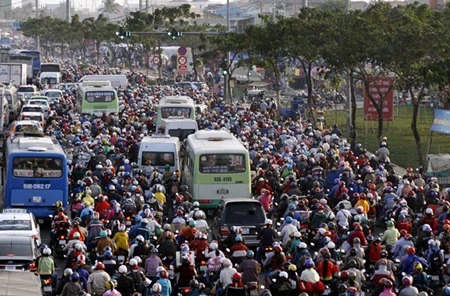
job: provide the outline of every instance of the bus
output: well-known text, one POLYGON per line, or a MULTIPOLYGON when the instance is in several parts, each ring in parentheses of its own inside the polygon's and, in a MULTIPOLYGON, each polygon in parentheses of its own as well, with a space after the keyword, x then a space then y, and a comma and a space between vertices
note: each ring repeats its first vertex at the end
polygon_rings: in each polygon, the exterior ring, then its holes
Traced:
POLYGON ((61 201, 66 209, 68 202, 68 186, 69 188, 67 158, 63 149, 55 139, 39 134, 25 134, 22 136, 11 137, 5 140, 4 167, 2 179, 4 186, 4 196, 5 208, 24 208, 31 212, 38 218, 47 218, 55 213, 55 206, 57 201, 61 201))
POLYGON ((146 175, 150 175, 153 169, 157 168, 160 172, 164 172, 166 165, 169 165, 171 173, 179 172, 181 168, 181 157, 180 159, 181 143, 177 137, 172 137, 169 135, 153 135, 150 137, 144 137, 141 142, 138 157, 138 166, 144 171, 146 175))
POLYGON ((158 126, 161 124, 161 119, 167 119, 171 117, 180 117, 187 118, 195 120, 195 110, 196 108, 193 99, 187 96, 167 96, 162 98, 157 106, 157 114, 155 122, 155 125, 158 126))
POLYGON ((116 90, 112 87, 110 81, 86 81, 79 84, 77 91, 77 110, 82 114, 91 114, 95 115, 100 116, 104 113, 109 114, 118 114, 119 108, 119 101, 116 90))
POLYGON ((251 172, 249 154, 248 150, 244 146, 233 134, 226 130, 200 130, 193 134, 188 136, 187 141, 182 173, 182 183, 189 186, 189 191, 195 200, 199 202, 201 207, 207 210, 208 215, 214 214, 214 210, 222 199, 239 198, 251 198, 251 172))
POLYGON ((17 49, 13 49, 9 51, 9 56, 10 62, 15 63, 15 57, 25 56, 29 56, 33 58, 32 67, 33 78, 36 78, 39 74, 41 70, 41 57, 40 52, 35 50, 17 49))
POLYGON ((191 134, 195 133, 198 129, 198 125, 196 120, 184 118, 185 117, 169 117, 171 118, 161 120, 161 124, 157 128, 157 134, 166 134, 172 137, 178 137, 181 142, 182 142, 191 134))

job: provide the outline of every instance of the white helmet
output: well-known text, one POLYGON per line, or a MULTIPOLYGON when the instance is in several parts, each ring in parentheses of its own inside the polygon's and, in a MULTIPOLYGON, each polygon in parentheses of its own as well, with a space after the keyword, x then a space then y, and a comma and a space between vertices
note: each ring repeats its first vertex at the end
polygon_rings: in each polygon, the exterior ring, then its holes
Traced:
POLYGON ((425 212, 427 215, 432 215, 433 214, 433 210, 431 208, 427 208, 425 212))
POLYGON ((70 268, 66 268, 64 271, 64 276, 71 276, 73 274, 73 270, 70 268))
POLYGON ((300 243, 299 243, 298 247, 301 249, 306 249, 307 247, 306 243, 302 242, 300 243))
POLYGON ((120 274, 121 273, 122 274, 127 273, 127 267, 125 265, 121 265, 118 270, 120 274))
POLYGON ((46 247, 48 248, 44 248, 43 253, 45 255, 51 255, 52 252, 50 248, 46 247))
POLYGON ((200 206, 198 201, 195 201, 193 204, 194 209, 195 207, 199 207, 200 206))
POLYGON ((157 283, 155 283, 154 285, 153 283, 152 289, 153 293, 161 293, 162 288, 161 284, 157 283))
POLYGON ((211 242, 209 246, 210 249, 212 250, 216 250, 217 248, 217 243, 213 242, 211 242))
POLYGON ((270 219, 266 219, 264 223, 266 225, 272 225, 272 220, 270 219))
POLYGON ((130 266, 134 266, 138 264, 137 260, 133 258, 132 259, 131 258, 129 262, 130 266))

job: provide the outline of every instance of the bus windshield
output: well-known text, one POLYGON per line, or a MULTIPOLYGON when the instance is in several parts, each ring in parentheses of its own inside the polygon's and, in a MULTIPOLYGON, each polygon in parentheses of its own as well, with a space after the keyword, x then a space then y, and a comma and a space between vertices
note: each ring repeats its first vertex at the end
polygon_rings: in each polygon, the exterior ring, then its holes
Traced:
POLYGON ((41 64, 41 72, 60 72, 60 65, 58 64, 41 64))
POLYGON ((242 154, 204 154, 200 156, 200 164, 199 168, 201 173, 242 173, 246 171, 245 162, 245 156, 242 154))
POLYGON ((162 118, 176 117, 180 117, 181 116, 185 118, 190 118, 191 114, 192 108, 188 107, 179 107, 171 106, 169 107, 162 107, 161 110, 162 118))
POLYGON ((111 102, 115 100, 115 95, 113 91, 88 91, 90 92, 86 92, 86 98, 87 102, 94 103, 111 102))
POLYGON ((60 178, 63 174, 62 159, 58 158, 48 157, 15 157, 13 161, 13 177, 28 178, 32 177, 35 178, 60 178))
POLYGON ((142 161, 141 165, 162 166, 168 165, 173 166, 175 165, 175 160, 174 153, 172 152, 157 152, 151 151, 153 152, 142 152, 142 161))
POLYGON ((40 81, 42 84, 57 84, 58 82, 56 77, 44 77, 46 78, 41 78, 40 81))

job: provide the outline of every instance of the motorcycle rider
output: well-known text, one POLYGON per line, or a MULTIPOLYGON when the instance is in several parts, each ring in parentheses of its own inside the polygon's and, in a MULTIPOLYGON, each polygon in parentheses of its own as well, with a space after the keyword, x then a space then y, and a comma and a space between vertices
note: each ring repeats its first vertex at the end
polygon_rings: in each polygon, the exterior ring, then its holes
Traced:
POLYGON ((268 219, 266 219, 264 225, 261 229, 261 230, 258 234, 258 239, 261 241, 257 250, 256 260, 261 263, 261 258, 262 254, 265 250, 265 248, 272 245, 274 241, 277 237, 277 233, 276 232, 272 227, 272 220, 268 219))
POLYGON ((258 276, 261 270, 261 265, 255 260, 254 259, 254 253, 252 250, 248 250, 246 255, 246 259, 245 259, 241 262, 237 268, 237 272, 238 271, 242 273, 242 281, 244 285, 245 285, 250 282, 259 282, 259 276, 258 276))

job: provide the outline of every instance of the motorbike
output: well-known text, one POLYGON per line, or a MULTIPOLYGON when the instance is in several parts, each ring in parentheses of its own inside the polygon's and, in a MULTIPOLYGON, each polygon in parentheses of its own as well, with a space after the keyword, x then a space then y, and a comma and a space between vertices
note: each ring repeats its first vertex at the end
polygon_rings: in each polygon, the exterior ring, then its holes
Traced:
POLYGON ((56 236, 55 243, 53 247, 56 255, 59 259, 63 259, 65 254, 64 249, 66 247, 68 240, 68 230, 60 230, 56 232, 56 236))
POLYGON ((44 277, 46 278, 41 278, 41 283, 43 294, 43 296, 51 296, 53 293, 53 287, 52 278, 50 277, 44 277))

